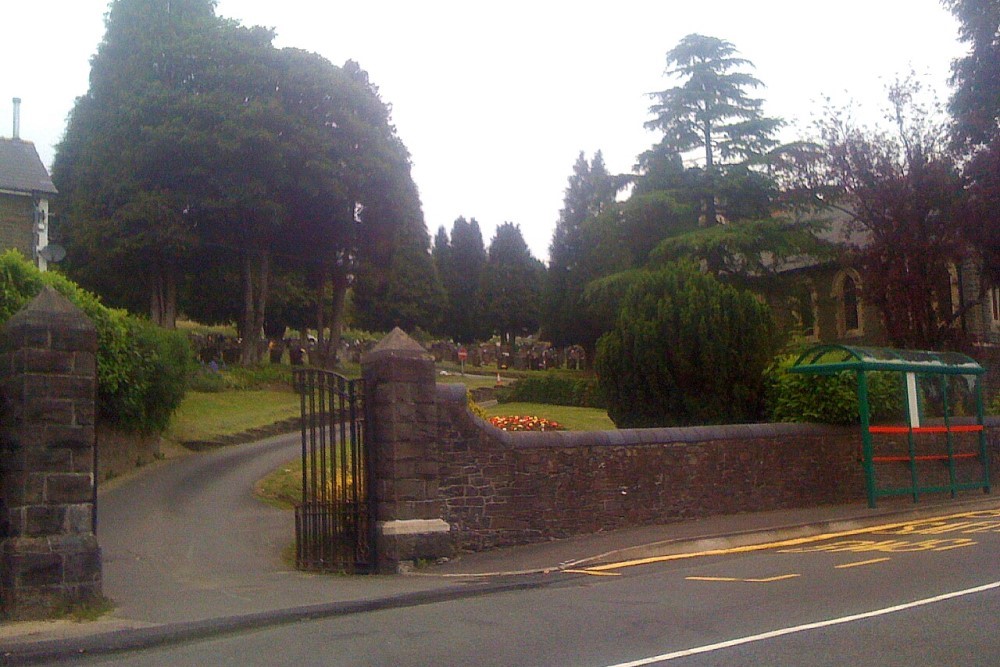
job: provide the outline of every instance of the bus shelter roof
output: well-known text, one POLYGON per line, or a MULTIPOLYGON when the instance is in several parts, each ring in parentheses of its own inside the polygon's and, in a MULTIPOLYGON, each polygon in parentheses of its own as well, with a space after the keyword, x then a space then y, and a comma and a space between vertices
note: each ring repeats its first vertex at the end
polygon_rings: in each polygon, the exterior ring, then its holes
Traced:
POLYGON ((811 347, 801 354, 790 368, 789 372, 809 374, 831 375, 846 371, 891 371, 907 373, 963 375, 982 375, 986 370, 972 358, 958 352, 905 350, 889 348, 852 346, 837 344, 820 344, 811 347))

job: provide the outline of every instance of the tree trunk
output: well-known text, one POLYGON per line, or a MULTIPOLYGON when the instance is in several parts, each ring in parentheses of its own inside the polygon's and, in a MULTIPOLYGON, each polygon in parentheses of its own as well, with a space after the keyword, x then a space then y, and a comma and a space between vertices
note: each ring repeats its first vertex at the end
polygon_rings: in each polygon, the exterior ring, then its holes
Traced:
POLYGON ((326 351, 325 338, 325 305, 324 300, 326 283, 328 279, 328 270, 325 264, 320 269, 319 276, 317 280, 315 295, 316 309, 316 326, 317 332, 315 349, 310 352, 310 364, 322 368, 326 368, 326 362, 325 355, 326 351))
POLYGON ((161 264, 154 269, 152 280, 149 290, 150 298, 150 320, 159 326, 169 329, 176 329, 177 297, 176 274, 173 269, 164 269, 161 264))
POLYGON ((332 312, 330 326, 330 334, 327 346, 326 358, 331 368, 339 366, 339 348, 344 322, 346 296, 349 285, 348 276, 341 270, 337 270, 333 275, 332 296, 332 312))
POLYGON ((267 251, 244 251, 242 259, 243 304, 240 331, 242 337, 241 346, 241 363, 247 366, 256 365, 260 360, 259 339, 266 307, 269 273, 269 256, 267 251))

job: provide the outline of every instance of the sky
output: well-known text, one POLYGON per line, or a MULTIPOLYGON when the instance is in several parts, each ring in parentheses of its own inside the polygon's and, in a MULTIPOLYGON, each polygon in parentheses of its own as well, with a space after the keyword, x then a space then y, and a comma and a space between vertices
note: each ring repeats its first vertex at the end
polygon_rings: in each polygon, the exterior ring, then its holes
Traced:
MULTIPOLYGON (((755 66, 754 73, 767 86, 755 93, 764 99, 764 112, 788 121, 782 140, 806 138, 827 97, 874 120, 885 99, 885 85, 913 70, 943 103, 949 98, 950 63, 967 49, 957 39, 958 24, 937 0, 605 0, 509 0, 503 3, 442 0, 217 0, 217 14, 248 24, 275 28, 275 46, 314 50, 340 66, 349 58, 360 63, 391 107, 397 132, 410 151, 429 234, 460 217, 477 218, 488 246, 498 224, 517 223, 534 255, 545 261, 572 168, 582 150, 589 160, 600 149, 611 173, 631 172, 637 156, 659 140, 658 134, 645 130, 651 93, 678 84, 665 75, 665 55, 685 34, 698 33, 728 40, 755 66)), ((43 162, 49 167, 75 99, 87 92, 90 62, 103 36, 108 0, 32 0, 8 3, 3 12, 5 39, 0 42, 0 136, 12 136, 12 97, 21 97, 20 138, 34 142, 43 162)))

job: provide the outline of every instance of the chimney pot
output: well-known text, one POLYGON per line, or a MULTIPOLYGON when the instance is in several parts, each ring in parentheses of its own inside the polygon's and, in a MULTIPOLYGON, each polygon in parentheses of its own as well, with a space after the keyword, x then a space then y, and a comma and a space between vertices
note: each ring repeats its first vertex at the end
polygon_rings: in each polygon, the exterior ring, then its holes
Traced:
POLYGON ((21 99, 16 96, 13 100, 13 134, 12 138, 16 140, 20 139, 20 109, 21 99))

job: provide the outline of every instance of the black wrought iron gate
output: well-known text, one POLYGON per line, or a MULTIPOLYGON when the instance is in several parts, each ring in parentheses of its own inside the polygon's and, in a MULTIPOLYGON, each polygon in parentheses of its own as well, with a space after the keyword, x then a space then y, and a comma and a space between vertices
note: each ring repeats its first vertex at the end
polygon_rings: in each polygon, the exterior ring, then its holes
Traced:
POLYGON ((303 570, 354 573, 366 573, 374 570, 374 541, 372 532, 369 458, 365 446, 365 425, 362 381, 348 379, 336 373, 313 369, 301 369, 294 372, 295 385, 301 396, 302 436, 302 501, 295 509, 296 531, 296 567, 303 570))

